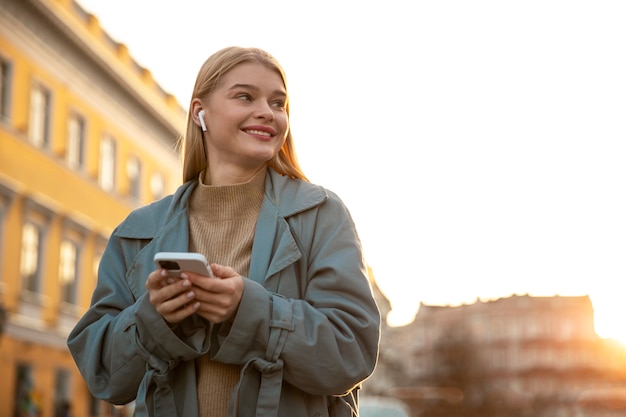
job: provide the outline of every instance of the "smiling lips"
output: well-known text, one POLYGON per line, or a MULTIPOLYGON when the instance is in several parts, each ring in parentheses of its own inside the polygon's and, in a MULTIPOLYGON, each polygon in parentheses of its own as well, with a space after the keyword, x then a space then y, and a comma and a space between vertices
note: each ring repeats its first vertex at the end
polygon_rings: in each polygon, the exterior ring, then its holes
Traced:
POLYGON ((266 126, 251 126, 241 129, 246 133, 252 135, 261 137, 265 138, 269 138, 275 136, 276 134, 275 130, 270 127, 266 126))

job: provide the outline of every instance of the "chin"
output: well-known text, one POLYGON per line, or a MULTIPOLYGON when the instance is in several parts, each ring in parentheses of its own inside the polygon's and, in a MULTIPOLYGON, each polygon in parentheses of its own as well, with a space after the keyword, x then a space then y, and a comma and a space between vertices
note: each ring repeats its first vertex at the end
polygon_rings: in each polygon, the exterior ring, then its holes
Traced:
POLYGON ((266 163, 269 161, 277 155, 278 155, 279 150, 276 150, 272 149, 270 150, 262 150, 254 154, 253 157, 255 159, 264 162, 262 163, 266 163))

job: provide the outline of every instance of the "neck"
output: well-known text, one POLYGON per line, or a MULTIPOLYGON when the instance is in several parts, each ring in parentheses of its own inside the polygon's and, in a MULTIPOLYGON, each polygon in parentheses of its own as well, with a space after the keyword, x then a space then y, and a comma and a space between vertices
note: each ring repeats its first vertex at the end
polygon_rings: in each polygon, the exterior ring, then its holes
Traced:
POLYGON ((230 167, 219 166, 215 167, 211 166, 207 167, 204 173, 204 184, 208 185, 219 186, 239 184, 246 183, 262 172, 267 171, 267 165, 263 164, 262 166, 252 170, 247 170, 239 168, 233 169, 230 167))

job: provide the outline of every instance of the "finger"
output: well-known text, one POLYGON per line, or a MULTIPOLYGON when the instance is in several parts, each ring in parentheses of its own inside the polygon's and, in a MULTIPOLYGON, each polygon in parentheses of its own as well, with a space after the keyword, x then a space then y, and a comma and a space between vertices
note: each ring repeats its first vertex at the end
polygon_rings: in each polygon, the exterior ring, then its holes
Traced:
POLYGON ((229 305, 222 305, 210 304, 199 302, 197 309, 197 314, 209 321, 213 323, 220 323, 225 321, 235 316, 237 306, 229 305))
POLYGON ((169 322, 176 322, 181 320, 196 310, 200 305, 198 301, 194 300, 195 296, 195 291, 189 290, 173 298, 168 299, 164 302, 160 303, 155 306, 157 312, 169 322))
POLYGON ((215 276, 221 278, 226 278, 238 275, 238 274, 232 267, 221 265, 214 263, 213 262, 210 266, 215 276))
POLYGON ((186 304, 181 308, 170 313, 161 316, 168 322, 172 324, 176 324, 195 313, 198 309, 201 303, 197 302, 191 302, 186 304))
MULTIPOLYGON (((150 301, 155 307, 191 289, 192 283, 187 279, 177 279, 172 284, 158 285, 157 288, 148 288, 150 301)), ((163 282, 167 282, 165 279, 163 282)))
POLYGON ((216 279, 212 277, 208 277, 193 273, 189 273, 185 272, 180 276, 185 276, 192 284, 193 286, 209 292, 219 292, 219 286, 220 280, 216 280, 216 279))
POLYGON ((161 288, 167 276, 167 271, 163 269, 157 269, 149 274, 147 279, 145 285, 148 290, 161 288))
POLYGON ((241 297, 243 289, 243 278, 238 274, 231 277, 218 279, 210 278, 203 278, 205 279, 190 276, 190 281, 192 282, 193 288, 197 290, 196 298, 202 302, 211 303, 215 303, 219 305, 231 304, 233 298, 238 302, 241 297))
POLYGON ((196 300, 200 302, 200 306, 197 313, 209 321, 216 323, 222 322, 231 318, 235 315, 241 301, 243 290, 243 278, 237 274, 237 277, 218 280, 212 280, 216 282, 214 285, 216 291, 210 292, 194 287, 196 294, 196 300))

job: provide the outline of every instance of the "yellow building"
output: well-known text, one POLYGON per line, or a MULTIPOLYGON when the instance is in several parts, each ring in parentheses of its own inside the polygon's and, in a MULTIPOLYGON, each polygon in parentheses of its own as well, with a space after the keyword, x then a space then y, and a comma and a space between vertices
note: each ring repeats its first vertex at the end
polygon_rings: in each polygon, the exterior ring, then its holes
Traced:
POLYGON ((96 278, 96 268, 110 232, 132 209, 172 192, 180 182, 180 162, 174 146, 185 126, 185 111, 172 95, 167 94, 153 80, 150 73, 135 62, 124 45, 113 40, 102 30, 96 18, 85 11, 73 0, 1 0, 0 5, 0 300, 6 309, 8 320, 0 341, 0 416, 34 415, 56 417, 63 402, 70 400, 74 416, 98 416, 121 415, 123 411, 93 399, 77 370, 66 346, 66 337, 76 321, 87 309, 96 278), (40 414, 20 414, 27 407, 37 407, 40 414))

